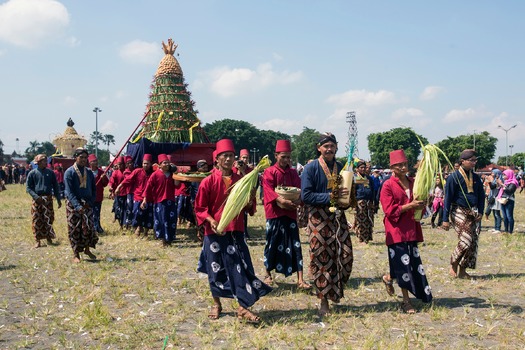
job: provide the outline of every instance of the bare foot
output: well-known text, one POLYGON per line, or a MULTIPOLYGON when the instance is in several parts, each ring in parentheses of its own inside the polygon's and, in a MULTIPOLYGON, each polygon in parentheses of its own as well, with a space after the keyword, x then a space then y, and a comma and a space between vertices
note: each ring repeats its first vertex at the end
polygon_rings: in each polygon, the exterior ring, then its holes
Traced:
POLYGON ((321 303, 320 308, 318 312, 320 317, 330 316, 330 310, 329 303, 327 299, 323 298, 322 300, 321 298, 321 303))
POLYGON ((38 240, 34 243, 36 244, 32 247, 34 248, 37 249, 35 248, 40 248, 41 246, 41 244, 39 240, 38 240))
POLYGON ((458 270, 457 277, 457 278, 466 279, 470 279, 471 277, 466 271, 465 269, 460 267, 458 270))
POLYGON ((457 265, 451 265, 451 267, 449 273, 452 277, 456 278, 458 277, 457 272, 457 267, 458 269, 457 265))
POLYGON ((75 255, 73 259, 73 262, 76 263, 80 263, 81 261, 79 255, 75 255))

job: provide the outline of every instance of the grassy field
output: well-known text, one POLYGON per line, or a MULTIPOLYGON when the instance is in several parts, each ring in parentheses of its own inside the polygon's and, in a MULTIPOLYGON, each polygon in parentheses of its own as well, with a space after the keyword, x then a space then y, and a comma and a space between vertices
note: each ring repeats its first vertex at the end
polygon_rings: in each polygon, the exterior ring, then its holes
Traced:
MULTIPOLYGON (((103 225, 106 230, 94 252, 99 260, 73 264, 67 233, 64 207, 56 211, 55 229, 59 238, 54 245, 33 249, 30 215, 30 199, 22 185, 8 185, 8 190, 0 193, 0 349, 164 349, 234 349, 238 348, 283 349, 525 349, 525 195, 518 196, 515 215, 517 228, 514 235, 498 235, 487 232, 492 221, 483 221, 477 269, 471 272, 475 280, 457 280, 448 276, 450 254, 457 241, 453 231, 446 232, 424 225, 425 243, 419 247, 434 297, 433 304, 413 303, 419 311, 414 316, 399 312, 400 293, 393 297, 387 296, 380 278, 388 269, 381 215, 377 216, 374 241, 367 245, 359 244, 354 236, 354 267, 343 301, 335 307, 332 316, 320 320, 317 315, 318 299, 311 294, 297 290, 295 276, 285 279, 280 275, 275 278, 279 287, 252 307, 265 321, 256 327, 238 321, 235 316, 236 302, 223 300, 225 315, 216 321, 209 321, 207 315, 211 300, 206 276, 196 273, 196 267, 200 249, 192 229, 179 229, 176 244, 164 250, 157 240, 138 239, 130 234, 123 235, 111 221, 110 200, 105 200, 103 206, 103 225)), ((248 220, 251 238, 248 242, 257 274, 263 277, 264 215, 262 206, 258 206, 259 212, 248 220)), ((302 233, 304 262, 309 263, 307 235, 302 233)))

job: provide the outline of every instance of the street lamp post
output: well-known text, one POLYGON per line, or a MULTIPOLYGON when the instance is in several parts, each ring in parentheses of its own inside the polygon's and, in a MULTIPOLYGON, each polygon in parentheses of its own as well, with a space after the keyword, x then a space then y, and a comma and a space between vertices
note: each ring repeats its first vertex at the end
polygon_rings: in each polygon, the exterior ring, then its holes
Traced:
POLYGON ((498 129, 499 128, 505 131, 506 135, 506 148, 505 146, 506 152, 505 165, 508 166, 508 131, 509 131, 517 126, 517 124, 514 125, 507 129, 504 128, 500 125, 498 125, 498 129))
POLYGON ((97 107, 96 106, 93 110, 94 113, 95 111, 96 117, 96 123, 95 140, 95 155, 98 159, 98 112, 102 112, 102 110, 97 107))
POLYGON ((510 151, 511 161, 512 159, 513 153, 513 149, 514 145, 509 145, 510 151))
POLYGON ((250 150, 253 154, 253 164, 254 168, 256 164, 256 156, 259 151, 259 149, 255 148, 253 148, 250 150))

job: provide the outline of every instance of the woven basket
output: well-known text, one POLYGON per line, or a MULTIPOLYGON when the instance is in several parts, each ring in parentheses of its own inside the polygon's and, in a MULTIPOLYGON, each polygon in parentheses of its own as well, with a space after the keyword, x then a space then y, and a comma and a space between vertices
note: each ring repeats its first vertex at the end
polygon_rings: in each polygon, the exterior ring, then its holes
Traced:
POLYGON ((298 188, 292 187, 287 187, 287 189, 286 190, 278 188, 274 191, 282 197, 288 200, 294 201, 300 198, 301 192, 302 191, 298 188))

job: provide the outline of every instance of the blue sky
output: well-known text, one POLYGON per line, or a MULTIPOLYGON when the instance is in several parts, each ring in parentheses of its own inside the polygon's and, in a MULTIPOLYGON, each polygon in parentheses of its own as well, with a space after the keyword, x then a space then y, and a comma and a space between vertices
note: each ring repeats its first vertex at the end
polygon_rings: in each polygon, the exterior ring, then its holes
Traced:
POLYGON ((31 140, 50 141, 65 129, 67 118, 72 117, 78 132, 88 137, 95 129, 94 106, 103 109, 98 118, 99 132, 115 135, 117 144, 109 149, 116 152, 143 118, 152 79, 162 55, 161 42, 171 38, 178 44, 178 59, 203 123, 228 118, 248 121, 259 128, 299 134, 304 126, 321 131, 331 131, 337 136, 342 151, 347 140, 346 112, 356 111, 359 136, 359 156, 369 158, 366 135, 399 127, 410 127, 433 143, 446 137, 488 131, 499 140, 496 155, 506 155, 505 132, 497 127, 518 125, 507 134, 513 153, 525 152, 525 68, 524 21, 525 1, 278 1, 72 0, 0 0, 0 82, 1 110, 0 136, 7 154, 18 148, 23 152, 31 140))

